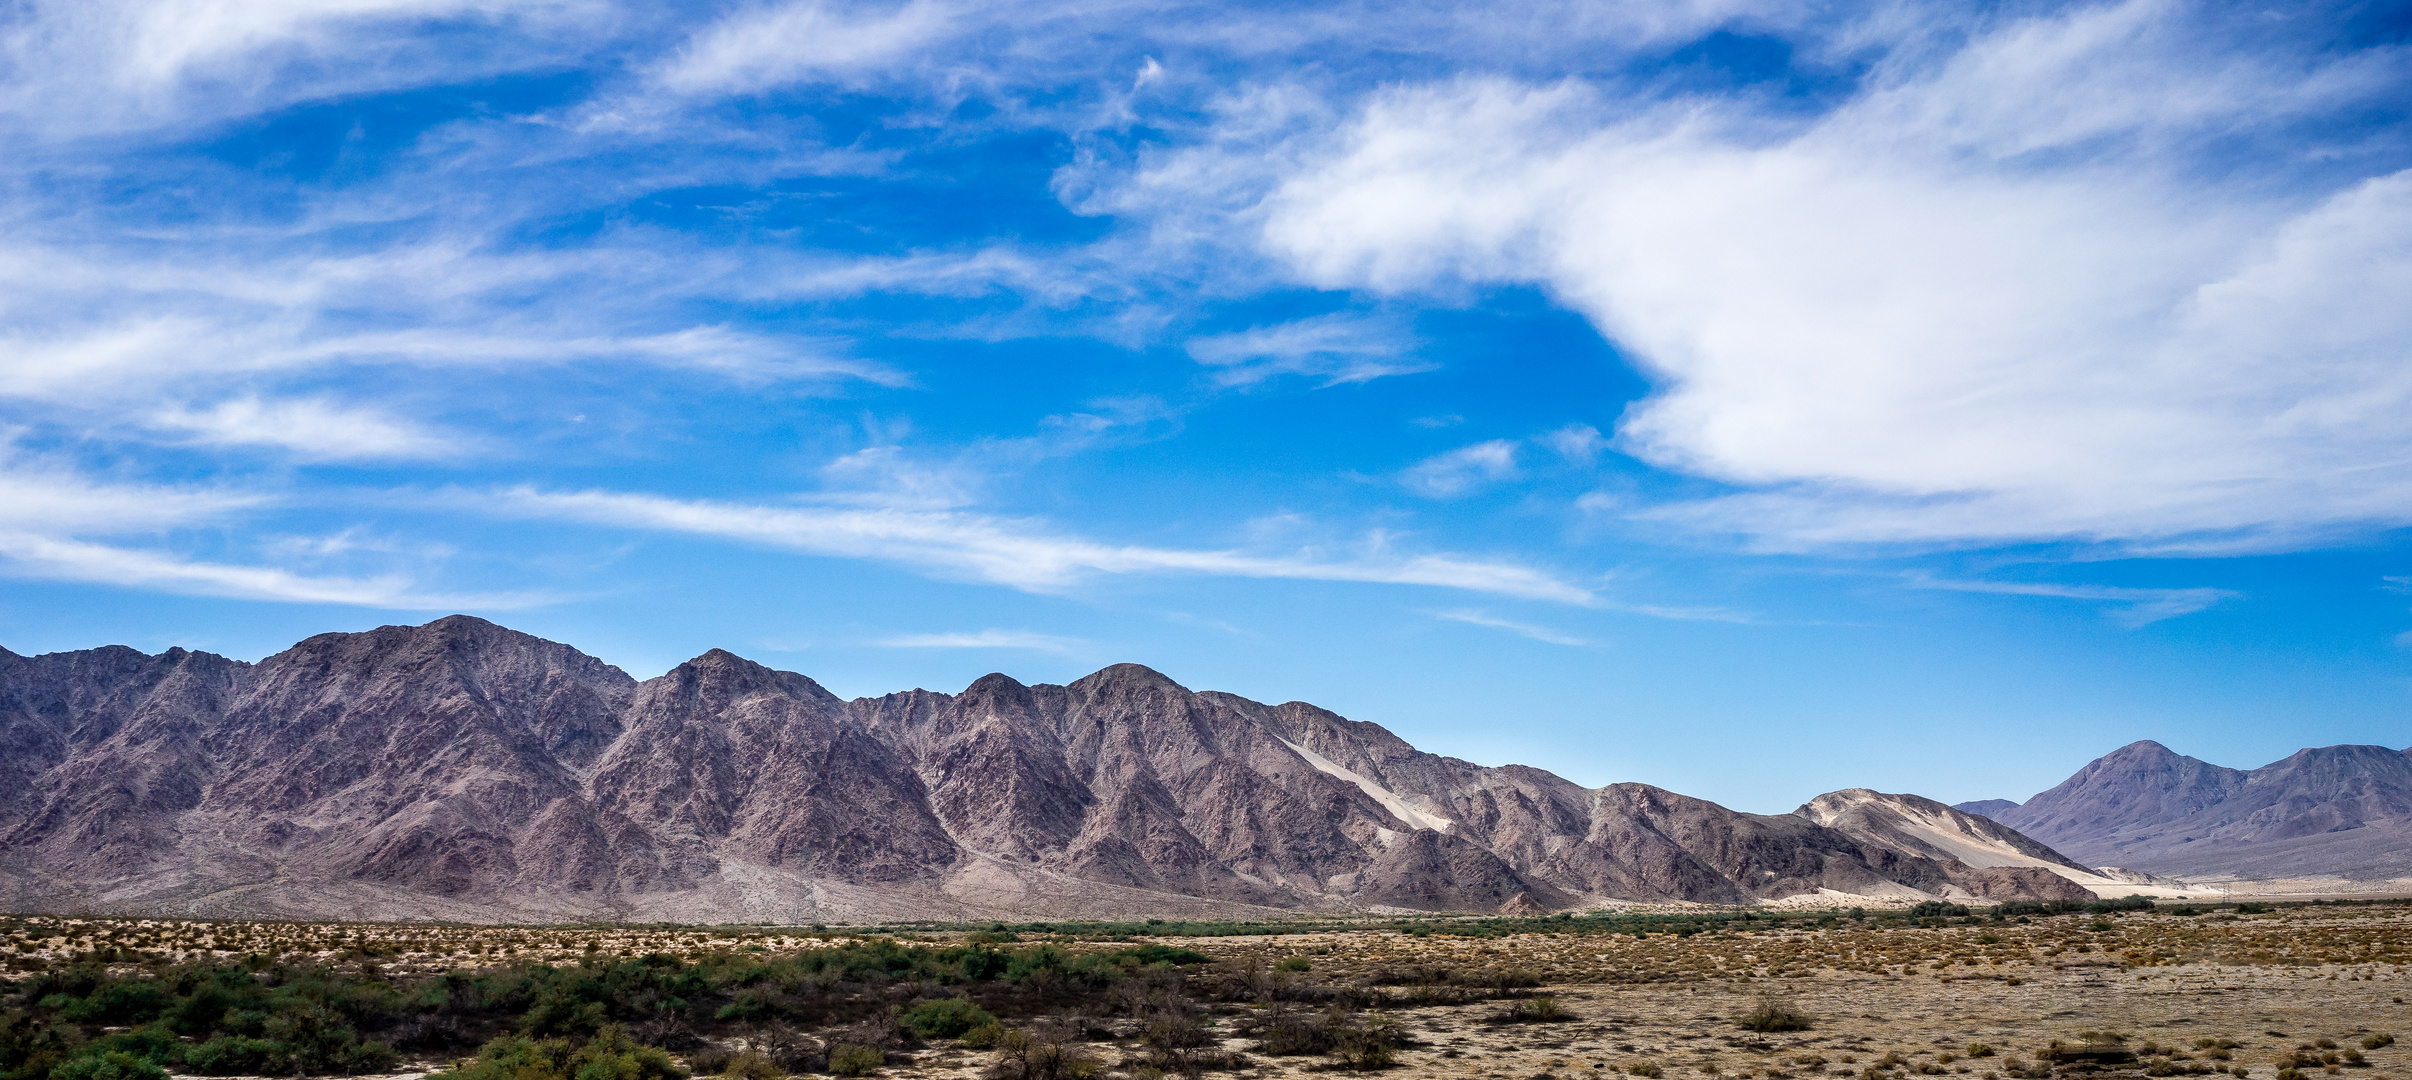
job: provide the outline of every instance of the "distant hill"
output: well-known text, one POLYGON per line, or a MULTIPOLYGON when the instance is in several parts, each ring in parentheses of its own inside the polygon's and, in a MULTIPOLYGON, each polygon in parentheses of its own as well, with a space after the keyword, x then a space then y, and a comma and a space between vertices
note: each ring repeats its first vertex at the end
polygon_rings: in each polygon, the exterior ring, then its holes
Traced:
POLYGON ((2308 749, 2251 771, 2226 768, 2177 754, 2156 742, 2140 740, 2092 762, 2061 784, 1993 818, 2082 861, 2184 878, 2226 877, 2265 879, 2325 876, 2370 880, 2412 876, 2412 755, 2383 746, 2347 745, 2308 749))
POLYGON ((1957 885, 1977 898, 2025 897, 2086 902, 2103 895, 2126 895, 2128 883, 2107 878, 1998 822, 1915 795, 1882 793, 1856 787, 1822 795, 1797 809, 1794 814, 1842 832, 1866 844, 1935 860, 1946 865, 1957 885))
POLYGON ((1748 903, 1797 897, 2021 896, 2020 882, 1790 815, 1751 815, 1640 783, 1588 789, 1536 768, 1480 766, 1419 751, 1382 728, 1297 702, 1275 705, 1185 688, 1149 668, 1118 664, 1061 687, 986 675, 958 695, 921 691, 842 701, 808 678, 714 650, 646 682, 563 645, 459 615, 422 626, 316 636, 255 665, 175 648, 154 656, 123 647, 25 657, 0 650, 0 900, 13 910, 484 920, 858 921, 903 918, 1260 917, 1271 911, 1387 909, 1534 912, 1619 900, 1748 903))
POLYGON ((2003 812, 2018 807, 2018 803, 2009 800, 1997 799, 1986 799, 1952 804, 1953 808, 1966 813, 1989 817, 1997 817, 2003 812))

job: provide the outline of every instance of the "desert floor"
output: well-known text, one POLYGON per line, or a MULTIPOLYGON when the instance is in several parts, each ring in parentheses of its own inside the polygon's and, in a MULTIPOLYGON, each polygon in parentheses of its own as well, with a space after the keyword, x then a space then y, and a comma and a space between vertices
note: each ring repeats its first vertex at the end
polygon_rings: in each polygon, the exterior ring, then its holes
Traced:
MULTIPOLYGON (((1759 1078, 1969 1076, 2239 1075, 2278 1080, 2280 1069, 2388 1080, 2412 1079, 2412 1042, 2388 1038, 2411 1030, 2406 963, 2412 963, 2412 904, 2291 904, 2266 913, 2066 915, 2011 921, 1945 920, 1953 925, 1871 927, 1844 917, 1691 934, 1485 933, 1483 922, 1445 924, 1423 934, 1336 928, 1326 932, 1162 939, 1230 965, 1309 983, 1381 986, 1395 1001, 1386 1011, 1412 1035, 1391 1075, 1464 1077, 1631 1076, 1759 1078), (1551 998, 1565 1018, 1551 1022, 1505 1022, 1517 998, 1419 1006, 1418 990, 1470 972, 1500 972, 1537 985, 1515 993, 1551 998), (2136 1062, 2107 1066, 2049 1061, 2051 1043, 2077 1044, 2087 1032, 2120 1034, 2136 1062), (1771 1001, 1807 1016, 1807 1030, 1756 1033, 1736 1019, 1771 1001)), ((502 961, 572 962, 593 954, 816 949, 843 935, 793 928, 541 928, 17 917, 12 945, 16 963, 116 948, 130 961, 299 952, 400 975, 502 961)), ((891 1060, 882 1076, 973 1077, 996 1055, 941 1041, 891 1060)), ((1223 1044, 1240 1058, 1212 1075, 1270 1077, 1334 1071, 1330 1058, 1268 1056, 1237 1035, 1223 1044)), ((1134 1021, 1098 1016, 1090 1026, 1119 1036, 1086 1045, 1107 1075, 1142 1075, 1134 1021)), ((1215 1030, 1235 1030, 1258 1004, 1216 1005, 1215 1030)), ((965 932, 917 927, 893 936, 940 944, 965 932)), ((1066 947, 1125 948, 1132 936, 1115 944, 1063 937, 1066 947)))

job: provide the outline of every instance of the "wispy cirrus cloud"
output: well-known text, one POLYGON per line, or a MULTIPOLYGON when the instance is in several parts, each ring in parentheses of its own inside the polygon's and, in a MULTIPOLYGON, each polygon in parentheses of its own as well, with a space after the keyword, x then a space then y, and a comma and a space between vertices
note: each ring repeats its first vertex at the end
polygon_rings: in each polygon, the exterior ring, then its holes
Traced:
POLYGON ((1075 638, 1024 631, 991 628, 974 632, 954 632, 899 635, 874 641, 875 645, 892 648, 983 649, 1005 648, 1071 654, 1088 650, 1091 643, 1075 638))
POLYGON ((1540 642, 1571 647, 1586 647, 1594 644, 1588 640, 1540 626, 1496 617, 1484 612, 1472 610, 1432 611, 1434 618, 1505 631, 1540 642))
POLYGON ((401 610, 517 609, 557 602, 558 596, 533 592, 499 593, 459 593, 428 590, 405 575, 362 577, 305 574, 274 566, 243 565, 185 558, 162 552, 0 529, 0 568, 19 576, 186 594, 291 603, 314 603, 401 610))
POLYGON ((1508 440, 1490 440, 1432 456, 1403 471, 1399 481, 1410 490, 1430 498, 1449 498, 1468 493, 1479 487, 1515 478, 1518 474, 1516 441, 1508 440))
POLYGON ((642 530, 702 535, 822 555, 888 561, 1031 591, 1056 591, 1093 576, 1162 574, 1418 585, 1580 605, 1595 601, 1593 591, 1527 565, 1447 554, 1398 552, 1378 534, 1356 550, 1340 553, 1310 550, 1276 554, 1109 544, 1058 531, 1038 521, 962 511, 915 508, 782 506, 682 499, 607 491, 555 492, 522 487, 498 492, 482 501, 493 512, 642 530))
MULTIPOLYGON (((525 607, 550 602, 550 596, 534 592, 476 593, 430 590, 406 573, 355 574, 312 572, 289 564, 310 554, 286 550, 251 565, 177 553, 163 538, 180 532, 241 526, 245 518, 277 501, 273 496, 240 489, 134 483, 97 479, 49 462, 10 452, 0 462, 0 573, 8 576, 230 598, 418 610, 525 607)), ((340 554, 345 544, 321 544, 316 555, 340 554)))
POLYGON ((1343 313, 1191 339, 1184 346, 1192 358, 1213 370, 1214 381, 1227 386, 1249 386, 1285 375, 1304 375, 1327 387, 1432 370, 1439 365, 1414 357, 1415 340, 1412 334, 1392 320, 1343 313))
POLYGON ((2115 604, 2105 615, 2115 623, 2132 628, 2205 610, 2224 601, 2239 598, 2242 593, 2218 588, 2148 588, 1961 580, 1914 576, 1908 580, 1915 588, 2003 595, 2048 597, 2115 604))
POLYGON ((266 400, 247 394, 202 408, 175 406, 152 414, 146 426, 170 431, 190 441, 221 446, 253 446, 283 449, 308 460, 404 460, 458 457, 478 450, 478 440, 393 417, 380 410, 356 407, 323 399, 266 400))
POLYGON ((931 0, 912 0, 900 5, 848 5, 817 0, 745 7, 699 31, 654 77, 655 84, 679 93, 751 93, 790 83, 831 79, 852 80, 893 71, 903 61, 926 55, 931 46, 963 30, 966 21, 959 12, 931 0))

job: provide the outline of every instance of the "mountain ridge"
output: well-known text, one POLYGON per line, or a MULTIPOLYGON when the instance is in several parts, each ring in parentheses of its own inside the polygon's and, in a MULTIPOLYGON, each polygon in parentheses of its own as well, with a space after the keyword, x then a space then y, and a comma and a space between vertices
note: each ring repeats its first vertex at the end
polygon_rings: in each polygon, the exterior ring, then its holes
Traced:
POLYGON ((0 773, 19 782, 0 797, 0 899, 22 908, 401 918, 840 921, 1152 914, 1247 916, 1297 910, 1544 910, 1621 901, 1744 904, 1830 897, 1971 897, 2018 892, 2015 882, 1785 815, 1751 815, 1639 783, 1591 789, 1526 765, 1487 767, 1418 750, 1384 729, 1297 701, 1272 706, 1221 692, 1194 692, 1142 665, 1113 665, 1059 687, 989 674, 955 695, 919 690, 843 701, 812 680, 715 649, 643 682, 575 649, 462 615, 418 626, 315 636, 253 664, 176 649, 153 657, 121 646, 28 658, 0 650, 0 773))
POLYGON ((2189 879, 2274 879, 2332 877, 2347 881, 2412 877, 2412 751, 2358 744, 2308 748, 2256 769, 2238 771, 2181 755, 2152 740, 2139 740, 2089 763, 2060 784, 1996 815, 1997 821, 2091 863, 2189 879))

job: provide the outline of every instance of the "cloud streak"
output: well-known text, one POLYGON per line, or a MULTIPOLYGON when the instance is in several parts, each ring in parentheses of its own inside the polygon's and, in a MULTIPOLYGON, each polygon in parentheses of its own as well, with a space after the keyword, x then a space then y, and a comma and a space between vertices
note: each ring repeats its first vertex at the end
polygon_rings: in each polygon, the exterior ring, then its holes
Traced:
POLYGON ((1069 654, 1086 650, 1090 644, 1079 639, 1031 632, 991 628, 975 632, 955 632, 900 635, 875 641, 875 645, 892 648, 990 649, 997 648, 1030 650, 1069 654))
POLYGON ((886 561, 1030 591, 1060 591, 1094 576, 1162 574, 1417 585, 1579 605, 1595 601, 1593 592, 1528 566, 1449 555, 1397 553, 1378 535, 1360 551, 1337 557, 1315 551, 1275 554, 1108 544, 1054 531, 1036 521, 965 512, 910 508, 769 506, 601 491, 553 492, 520 487, 495 494, 485 504, 495 512, 623 528, 714 537, 820 555, 886 561))
POLYGON ((2207 587, 2171 589, 1972 581, 1915 577, 1909 580, 1915 588, 2001 595, 2047 597, 2119 604, 2106 615, 2113 621, 2130 629, 2208 609, 2216 604, 2244 595, 2234 591, 2207 587))
POLYGON ((1544 627, 1498 618, 1479 611, 1467 610, 1431 612, 1435 618, 1505 631, 1543 643, 1574 647, 1587 647, 1594 643, 1585 639, 1561 633, 1544 627))

